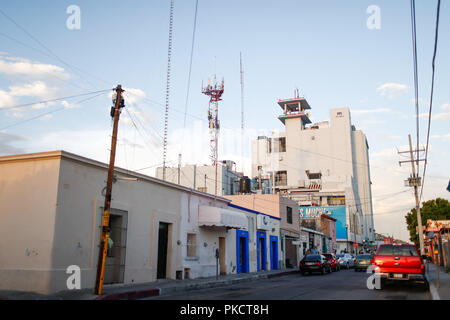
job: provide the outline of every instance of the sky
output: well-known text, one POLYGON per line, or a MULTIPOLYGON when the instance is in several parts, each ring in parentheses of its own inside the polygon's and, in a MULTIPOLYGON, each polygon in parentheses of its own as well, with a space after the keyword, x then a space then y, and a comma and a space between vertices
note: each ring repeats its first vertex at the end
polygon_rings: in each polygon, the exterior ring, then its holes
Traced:
MULTIPOLYGON (((168 142, 168 163, 175 167, 180 152, 183 164, 209 164, 209 140, 206 115, 209 98, 201 93, 201 86, 216 75, 219 81, 224 79, 225 89, 219 112, 221 127, 218 158, 235 160, 250 175, 250 141, 258 135, 283 130, 283 125, 277 118, 280 110, 276 100, 293 97, 295 89, 309 101, 313 122, 329 120, 330 108, 347 107, 351 110, 352 123, 366 134, 369 145, 375 226, 376 231, 405 240, 409 239, 404 216, 415 204, 412 190, 403 186, 411 170, 407 162, 400 167, 398 161, 407 159, 397 153, 408 149, 408 133, 416 146, 416 120, 415 115, 410 0, 378 1, 374 0, 320 1, 238 1, 198 0, 198 6, 190 81, 189 72, 196 0, 175 0, 169 101, 168 142), (243 59, 245 139, 242 158, 240 132, 241 120, 240 53, 243 59), (371 6, 375 6, 380 14, 375 16, 371 6)), ((164 127, 170 0, 128 1, 0 0, 0 20, 0 155, 48 151, 61 149, 108 163, 112 123, 109 113, 111 102, 111 89, 120 83, 125 89, 126 107, 120 119, 116 165, 152 175, 156 167, 162 165, 162 146, 164 127), (20 105, 88 93, 86 95, 35 105, 11 108, 20 105), (68 10, 74 5, 79 8, 79 28, 74 22, 74 11, 68 10)), ((450 197, 446 189, 449 180, 450 102, 450 4, 442 0, 441 8, 428 164, 422 200, 450 197)), ((417 0, 416 12, 419 88, 419 144, 425 146, 430 94, 431 72, 437 1, 417 0)))

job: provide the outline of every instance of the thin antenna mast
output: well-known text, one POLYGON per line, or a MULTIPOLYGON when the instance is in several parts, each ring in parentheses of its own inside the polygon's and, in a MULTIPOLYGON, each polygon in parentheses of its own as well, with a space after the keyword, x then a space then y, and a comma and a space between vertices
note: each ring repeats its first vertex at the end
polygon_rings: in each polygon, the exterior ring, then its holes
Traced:
POLYGON ((171 0, 170 7, 169 35, 168 48, 168 62, 167 69, 166 92, 166 98, 164 130, 163 149, 163 180, 167 179, 166 178, 166 166, 167 146, 168 126, 169 104, 170 82, 171 60, 172 45, 173 23, 173 18, 174 0, 171 0))
POLYGON ((216 76, 214 76, 214 84, 211 84, 210 78, 206 87, 202 87, 202 93, 210 97, 209 105, 208 110, 208 119, 210 134, 210 157, 212 161, 212 165, 216 167, 216 182, 215 193, 217 196, 217 173, 218 151, 218 138, 220 127, 218 116, 218 102, 222 100, 221 97, 224 91, 224 80, 219 84, 217 83, 216 76))
POLYGON ((240 74, 241 94, 241 162, 242 174, 244 171, 244 74, 242 62, 242 55, 240 52, 240 74))

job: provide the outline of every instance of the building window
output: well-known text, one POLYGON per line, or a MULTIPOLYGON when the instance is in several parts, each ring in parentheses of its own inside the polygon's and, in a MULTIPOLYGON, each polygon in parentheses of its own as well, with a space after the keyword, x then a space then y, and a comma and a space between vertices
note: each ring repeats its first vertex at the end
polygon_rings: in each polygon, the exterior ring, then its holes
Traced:
POLYGON ((286 186, 287 184, 287 171, 277 171, 275 174, 275 186, 286 186))
POLYGON ((282 152, 286 152, 286 139, 285 137, 281 137, 279 138, 273 138, 271 139, 271 143, 269 143, 269 153, 273 153, 271 152, 277 153, 282 152))
POLYGON ((337 112, 337 117, 343 117, 343 116, 342 112, 337 112))
POLYGON ((292 214, 292 209, 291 207, 287 207, 287 223, 291 224, 293 223, 292 214))
POLYGON ((187 233, 187 257, 196 257, 197 255, 197 247, 196 238, 196 234, 187 233))
POLYGON ((331 196, 329 197, 328 198, 328 205, 334 206, 339 205, 345 205, 345 196, 331 196))

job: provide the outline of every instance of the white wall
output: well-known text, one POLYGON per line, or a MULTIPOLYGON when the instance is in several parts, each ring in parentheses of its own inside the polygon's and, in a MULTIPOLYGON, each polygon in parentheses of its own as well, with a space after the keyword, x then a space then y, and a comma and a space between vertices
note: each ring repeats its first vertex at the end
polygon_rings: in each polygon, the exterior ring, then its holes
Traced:
MULTIPOLYGON (((101 220, 104 197, 102 193, 107 176, 107 166, 101 163, 74 155, 59 152, 41 153, 37 160, 27 156, 21 161, 7 161, 8 157, 0 157, 0 203, 1 207, 0 242, 0 289, 30 291, 49 293, 67 289, 66 284, 67 277, 66 268, 70 265, 78 265, 81 269, 81 288, 93 288, 95 283, 101 220)), ((183 270, 182 247, 176 242, 186 240, 181 238, 181 219, 187 208, 186 196, 187 190, 140 174, 135 174, 139 181, 126 181, 118 179, 113 185, 111 210, 123 210, 127 212, 127 228, 124 283, 150 282, 156 280, 157 270, 158 231, 160 222, 170 223, 167 266, 167 277, 175 279, 176 271, 183 270)), ((198 216, 198 208, 195 203, 212 203, 214 197, 191 190, 192 216, 198 216)), ((127 176, 127 171, 116 168, 115 172, 118 177, 127 176)), ((220 206, 227 207, 227 200, 219 198, 214 202, 220 206)), ((209 237, 205 232, 205 240, 209 237)))

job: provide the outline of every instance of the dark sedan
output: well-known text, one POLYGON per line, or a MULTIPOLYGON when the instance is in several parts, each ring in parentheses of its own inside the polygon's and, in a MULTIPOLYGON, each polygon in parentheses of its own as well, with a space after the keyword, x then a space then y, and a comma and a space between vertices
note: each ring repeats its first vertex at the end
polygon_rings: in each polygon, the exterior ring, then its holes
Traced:
POLYGON ((355 272, 360 271, 366 271, 367 269, 371 264, 371 260, 373 259, 373 255, 369 254, 361 254, 356 257, 356 262, 354 266, 354 268, 355 272))
POLYGON ((300 262, 299 267, 302 274, 304 275, 308 273, 317 272, 324 274, 327 272, 330 273, 332 272, 332 268, 330 262, 323 255, 313 254, 309 254, 311 255, 306 255, 300 262))

